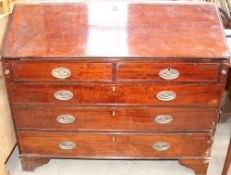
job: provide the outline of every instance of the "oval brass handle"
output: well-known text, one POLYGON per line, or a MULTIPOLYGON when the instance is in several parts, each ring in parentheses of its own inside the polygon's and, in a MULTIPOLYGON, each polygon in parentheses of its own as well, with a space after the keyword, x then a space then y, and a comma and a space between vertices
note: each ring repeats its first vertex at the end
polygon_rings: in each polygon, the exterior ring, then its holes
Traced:
POLYGON ((58 118, 56 118, 59 123, 64 124, 70 124, 74 122, 75 120, 75 116, 68 114, 63 114, 58 116, 56 117, 58 118))
POLYGON ((56 91, 54 94, 54 97, 59 100, 63 100, 64 101, 65 100, 69 100, 73 98, 73 93, 71 91, 65 90, 58 90, 60 91, 56 91))
POLYGON ((75 149, 76 145, 77 146, 74 142, 70 141, 66 141, 59 143, 59 148, 65 150, 70 150, 75 149))
POLYGON ((166 142, 158 142, 154 144, 153 144, 152 148, 155 150, 160 151, 164 151, 169 149, 170 148, 170 144, 166 142))
POLYGON ((170 115, 159 115, 155 117, 154 121, 159 124, 167 124, 172 122, 173 120, 172 116, 170 115))
POLYGON ((173 91, 161 91, 156 94, 158 95, 156 95, 159 100, 164 101, 170 101, 175 99, 176 97, 176 93, 173 91))
POLYGON ((164 79, 167 80, 172 80, 178 78, 180 74, 178 70, 173 68, 164 68, 166 69, 162 69, 159 73, 159 76, 164 79))
POLYGON ((71 76, 71 70, 67 68, 61 67, 56 67, 58 68, 54 68, 51 72, 51 75, 56 78, 61 79, 63 79, 67 78, 71 76))

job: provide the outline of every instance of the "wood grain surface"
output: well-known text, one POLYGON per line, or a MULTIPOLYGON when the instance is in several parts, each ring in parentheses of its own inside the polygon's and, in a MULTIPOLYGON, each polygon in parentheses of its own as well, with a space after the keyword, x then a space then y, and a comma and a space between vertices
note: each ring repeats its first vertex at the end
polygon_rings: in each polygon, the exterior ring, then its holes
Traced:
POLYGON ((160 71, 164 69, 172 69, 172 68, 178 71, 179 73, 179 77, 175 79, 171 80, 171 82, 210 82, 217 81, 217 77, 219 69, 219 64, 188 64, 166 63, 156 64, 148 63, 150 64, 138 63, 121 63, 117 64, 117 80, 120 81, 167 81, 165 80, 159 76, 160 71))
POLYGON ((50 84, 19 83, 21 84, 15 84, 9 88, 11 88, 11 99, 13 104, 18 104, 35 103, 39 104, 43 103, 48 104, 117 104, 124 105, 122 104, 133 105, 201 105, 214 106, 219 105, 221 92, 222 94, 223 86, 221 85, 175 85, 169 84, 165 85, 153 84, 138 84, 132 85, 114 84, 102 84, 94 85, 96 84, 84 85, 50 84), (176 99, 169 101, 162 101, 157 98, 157 93, 164 90, 173 91, 176 93, 176 99), (54 97, 54 93, 60 90, 67 90, 73 93, 73 98, 69 100, 59 100, 54 97))
POLYGON ((64 63, 57 64, 51 63, 42 63, 38 64, 34 63, 16 63, 12 65, 14 74, 15 81, 69 81, 111 81, 112 79, 112 64, 110 63, 81 63, 75 64, 69 63, 64 63), (61 68, 59 67, 69 69, 71 73, 70 77, 69 77, 65 79, 59 79, 52 76, 51 72, 56 68, 61 68))
POLYGON ((213 4, 196 4, 174 3, 171 2, 167 3, 138 4, 120 3, 116 4, 104 3, 91 3, 87 4, 79 3, 58 4, 52 3, 22 5, 18 3, 14 9, 10 25, 9 25, 3 49, 3 57, 96 57, 116 57, 148 57, 205 58, 229 58, 229 53, 224 38, 220 20, 219 20, 216 9, 213 4))
MULTIPOLYGON (((229 55, 220 20, 215 6, 208 3, 187 3, 161 2, 143 4, 123 3, 109 3, 53 3, 19 4, 15 6, 7 31, 3 48, 3 68, 14 121, 19 143, 21 163, 24 170, 32 170, 48 162, 50 158, 91 158, 134 159, 177 159, 183 165, 190 167, 198 174, 206 174, 212 144, 229 65, 229 55), (52 71, 59 67, 63 67, 71 71, 71 76, 62 79, 52 76, 52 71), (163 69, 179 71, 178 77, 173 80, 162 79, 160 73, 163 69), (75 120, 69 124, 62 124, 58 122, 57 117, 66 114, 73 115, 75 120), (66 90, 73 94, 73 98, 66 100, 57 99, 56 93, 62 90, 66 90), (157 123, 155 118, 159 115, 171 115, 172 121, 166 124, 157 123), (170 95, 177 95, 169 101, 165 101, 168 94, 164 93, 161 100, 158 95, 163 91, 171 91, 170 95), (161 151, 157 149, 167 145, 167 149, 161 151), (75 146, 70 150, 66 150, 71 146, 75 146)), ((64 97, 65 93, 58 96, 64 97)))
POLYGON ((59 130, 94 131, 129 131, 138 132, 142 131, 180 132, 195 131, 193 132, 209 131, 213 131, 217 118, 217 114, 216 109, 202 108, 203 109, 193 108, 179 108, 155 107, 157 108, 149 107, 116 107, 118 106, 111 107, 107 106, 101 107, 97 106, 93 107, 86 106, 82 107, 78 106, 64 106, 28 105, 14 105, 13 107, 15 124, 17 129, 36 130, 54 130, 61 131, 59 130), (64 124, 57 122, 57 117, 65 114, 74 116, 76 120, 72 123, 64 124), (157 123, 155 120, 158 115, 170 115, 173 120, 169 123, 157 123))
POLYGON ((190 157, 190 156, 201 157, 207 157, 210 153, 209 148, 211 145, 211 134, 202 134, 182 133, 178 134, 170 133, 166 134, 140 133, 95 133, 63 132, 30 132, 22 131, 18 132, 21 153, 22 152, 25 154, 31 154, 52 156, 56 157, 57 156, 85 157, 106 158, 114 157, 118 159, 119 157, 123 158, 124 157, 132 158, 134 157, 147 159, 148 158, 156 158, 160 157, 165 158, 190 157), (163 151, 158 151, 153 149, 153 144, 157 143, 160 142, 166 142, 170 144, 170 149, 163 151), (71 150, 64 150, 59 147, 60 142, 70 141, 75 143, 76 147, 71 150))

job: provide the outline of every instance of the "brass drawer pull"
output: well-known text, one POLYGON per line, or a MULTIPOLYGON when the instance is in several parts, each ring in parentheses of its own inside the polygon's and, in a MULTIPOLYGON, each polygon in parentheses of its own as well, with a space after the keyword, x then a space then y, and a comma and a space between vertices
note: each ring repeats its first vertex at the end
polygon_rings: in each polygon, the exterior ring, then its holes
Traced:
POLYGON ((69 141, 63 141, 65 142, 61 142, 59 145, 59 148, 65 150, 70 150, 75 149, 77 145, 73 142, 69 141))
POLYGON ((71 72, 70 69, 62 67, 56 67, 58 68, 54 68, 51 72, 52 76, 59 79, 63 79, 67 78, 71 76, 71 72))
POLYGON ((173 91, 161 91, 156 94, 158 95, 156 95, 159 100, 164 101, 170 101, 175 99, 176 97, 176 93, 173 91))
POLYGON ((165 151, 169 149, 170 148, 170 144, 166 142, 158 142, 154 144, 153 143, 152 147, 154 150, 161 151, 165 151))
POLYGON ((70 124, 74 122, 75 121, 75 117, 72 115, 68 114, 65 114, 57 116, 57 121, 62 124, 70 124))
POLYGON ((179 76, 180 75, 178 70, 173 68, 164 68, 166 69, 162 69, 159 73, 159 76, 164 79, 167 80, 172 80, 178 78, 179 76))
POLYGON ((73 97, 73 93, 71 91, 65 90, 58 90, 60 91, 56 91, 54 94, 54 97, 59 100, 63 100, 63 101, 72 99, 73 97))
POLYGON ((154 121, 159 124, 167 124, 172 122, 173 120, 172 116, 170 115, 159 115, 155 117, 154 121))

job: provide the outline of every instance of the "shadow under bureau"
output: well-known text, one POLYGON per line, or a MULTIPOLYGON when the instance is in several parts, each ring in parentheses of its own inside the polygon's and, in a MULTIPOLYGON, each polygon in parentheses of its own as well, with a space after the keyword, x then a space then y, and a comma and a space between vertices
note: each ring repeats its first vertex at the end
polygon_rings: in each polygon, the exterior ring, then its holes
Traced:
POLYGON ((134 4, 124 3, 79 3, 58 4, 43 3, 39 4, 17 4, 14 9, 5 38, 3 49, 3 68, 19 147, 21 163, 24 170, 33 170, 38 166, 48 162, 50 158, 81 158, 104 159, 169 159, 178 160, 181 164, 194 169, 196 174, 206 174, 223 92, 229 65, 229 55, 223 34, 222 26, 215 7, 208 3, 197 4, 171 3, 134 4))

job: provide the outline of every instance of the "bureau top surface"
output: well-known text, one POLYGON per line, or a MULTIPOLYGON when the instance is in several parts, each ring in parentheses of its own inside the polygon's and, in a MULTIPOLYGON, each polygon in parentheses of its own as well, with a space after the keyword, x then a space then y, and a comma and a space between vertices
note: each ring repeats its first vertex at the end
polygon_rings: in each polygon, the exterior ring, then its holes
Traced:
POLYGON ((125 57, 141 57, 166 58, 170 57, 189 58, 228 58, 229 54, 223 32, 222 26, 215 7, 211 4, 203 3, 204 4, 192 3, 188 4, 182 3, 154 3, 148 4, 108 3, 99 2, 86 4, 82 3, 63 3, 55 4, 51 3, 27 4, 19 4, 15 6, 8 28, 2 50, 2 55, 4 58, 31 57, 125 57))

